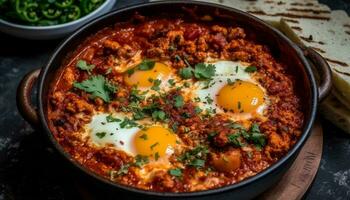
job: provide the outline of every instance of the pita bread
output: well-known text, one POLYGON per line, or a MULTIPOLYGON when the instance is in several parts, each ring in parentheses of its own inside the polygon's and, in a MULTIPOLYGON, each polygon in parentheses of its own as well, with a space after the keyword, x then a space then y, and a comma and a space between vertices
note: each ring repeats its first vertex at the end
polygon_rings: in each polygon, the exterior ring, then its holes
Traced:
POLYGON ((350 102, 350 19, 344 11, 332 11, 330 15, 330 20, 297 19, 296 22, 290 22, 283 19, 281 21, 281 29, 286 34, 294 41, 311 47, 321 54, 328 62, 332 69, 334 86, 337 91, 337 96, 341 101, 350 102), (295 31, 292 34, 290 30, 295 31), (296 35, 298 39, 295 38, 296 35))

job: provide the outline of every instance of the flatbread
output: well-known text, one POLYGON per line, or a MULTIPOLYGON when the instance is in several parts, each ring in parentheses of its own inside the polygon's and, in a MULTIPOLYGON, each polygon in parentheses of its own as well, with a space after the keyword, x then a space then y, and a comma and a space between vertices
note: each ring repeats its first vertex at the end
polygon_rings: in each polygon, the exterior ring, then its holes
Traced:
POLYGON ((323 56, 328 62, 332 69, 333 75, 333 83, 340 101, 345 102, 350 102, 350 19, 344 11, 331 11, 330 20, 324 21, 325 20, 298 19, 294 22, 287 21, 284 19, 281 20, 281 30, 294 41, 311 47, 323 56), (294 32, 294 35, 290 30, 291 28, 294 32), (297 36, 298 39, 294 38, 297 36))

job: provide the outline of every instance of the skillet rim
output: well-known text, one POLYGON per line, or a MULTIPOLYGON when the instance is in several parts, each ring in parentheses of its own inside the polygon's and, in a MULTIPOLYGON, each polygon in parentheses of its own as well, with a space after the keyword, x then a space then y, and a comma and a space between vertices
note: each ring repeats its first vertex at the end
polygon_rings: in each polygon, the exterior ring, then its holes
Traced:
POLYGON ((196 197, 217 194, 240 188, 253 183, 258 180, 277 170, 294 155, 297 154, 309 136, 316 116, 318 100, 318 93, 316 81, 310 66, 302 51, 288 38, 272 26, 252 15, 243 11, 233 8, 217 4, 205 2, 180 0, 170 0, 166 1, 162 1, 142 3, 112 11, 89 22, 77 29, 72 35, 68 37, 57 47, 39 76, 38 92, 37 96, 38 100, 39 117, 44 130, 52 143, 58 151, 76 167, 91 177, 111 186, 115 188, 122 189, 129 192, 140 194, 146 194, 151 196, 166 197, 196 197), (305 122, 303 132, 296 144, 289 150, 287 154, 280 159, 275 163, 266 169, 251 177, 245 179, 237 183, 217 188, 202 191, 174 193, 170 192, 158 192, 145 190, 113 182, 99 175, 88 169, 79 163, 67 153, 54 137, 48 126, 45 115, 43 99, 46 99, 43 93, 45 87, 45 81, 49 69, 55 61, 56 56, 60 54, 63 48, 78 38, 81 33, 85 31, 88 27, 98 24, 105 19, 112 17, 115 15, 132 10, 160 5, 168 6, 172 4, 185 4, 195 6, 208 6, 233 12, 242 16, 248 20, 253 21, 262 25, 267 29, 271 29, 274 34, 289 45, 293 49, 304 66, 309 83, 311 87, 310 104, 310 117, 305 122))

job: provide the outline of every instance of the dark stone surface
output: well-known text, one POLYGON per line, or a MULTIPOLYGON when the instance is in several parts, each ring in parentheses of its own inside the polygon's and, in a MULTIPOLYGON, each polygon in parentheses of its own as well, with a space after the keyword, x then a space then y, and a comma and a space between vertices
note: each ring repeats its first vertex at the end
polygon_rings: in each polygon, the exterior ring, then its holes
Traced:
MULTIPOLYGON (((64 160, 54 152, 43 136, 41 132, 34 132, 32 128, 23 120, 16 109, 15 94, 17 86, 21 78, 28 72, 33 69, 43 66, 53 51, 60 41, 40 42, 34 42, 23 40, 18 40, 6 35, 0 34, 0 151, 0 200, 4 199, 8 200, 17 199, 51 199, 55 200, 68 199, 81 199, 81 195, 77 192, 75 181, 75 172, 67 168, 64 160)), ((334 126, 329 122, 321 119, 324 126, 324 143, 323 156, 317 176, 313 184, 304 198, 307 199, 333 199, 341 200, 350 199, 350 137, 334 126)), ((322 0, 320 1, 327 4, 333 9, 343 9, 350 13, 350 0, 322 0)), ((122 6, 136 1, 119 0, 117 6, 122 6)))

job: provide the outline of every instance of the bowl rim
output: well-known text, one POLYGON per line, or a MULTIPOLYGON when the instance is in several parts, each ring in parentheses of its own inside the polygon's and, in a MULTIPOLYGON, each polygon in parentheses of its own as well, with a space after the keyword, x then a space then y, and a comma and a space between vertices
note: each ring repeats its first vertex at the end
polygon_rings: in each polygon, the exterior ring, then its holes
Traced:
POLYGON ((318 98, 318 91, 316 81, 311 69, 310 65, 307 61, 302 51, 287 37, 266 22, 246 12, 230 7, 219 4, 199 1, 175 0, 164 0, 152 2, 142 3, 126 7, 112 11, 97 18, 82 26, 78 29, 70 36, 63 41, 56 49, 39 75, 38 94, 37 93, 38 100, 39 116, 42 127, 55 147, 71 164, 91 177, 116 189, 120 189, 140 195, 147 195, 157 197, 181 198, 190 197, 197 197, 217 194, 240 188, 250 184, 258 180, 275 171, 280 167, 299 151, 309 136, 316 117, 318 98), (99 23, 103 20, 114 16, 115 15, 132 10, 160 5, 170 5, 173 4, 179 4, 208 6, 225 10, 236 13, 256 22, 259 23, 268 28, 282 40, 284 40, 297 55, 304 67, 311 88, 310 101, 310 116, 305 121, 305 125, 302 134, 296 144, 280 159, 275 163, 264 170, 253 176, 247 178, 239 182, 221 187, 207 190, 190 192, 160 192, 145 190, 130 186, 119 184, 121 183, 114 182, 90 170, 79 163, 67 152, 63 148, 57 141, 48 126, 48 122, 46 120, 44 108, 44 93, 45 81, 50 67, 55 61, 56 56, 59 55, 62 49, 78 38, 81 33, 82 33, 88 28, 99 23))
POLYGON ((4 24, 5 25, 20 29, 35 30, 49 30, 63 28, 69 26, 73 26, 80 23, 85 22, 83 21, 93 16, 98 14, 101 11, 111 2, 116 1, 114 0, 107 0, 102 4, 98 7, 98 8, 86 15, 82 17, 72 21, 60 24, 55 25, 43 26, 36 26, 24 25, 16 23, 10 22, 6 20, 0 18, 0 23, 4 24))

